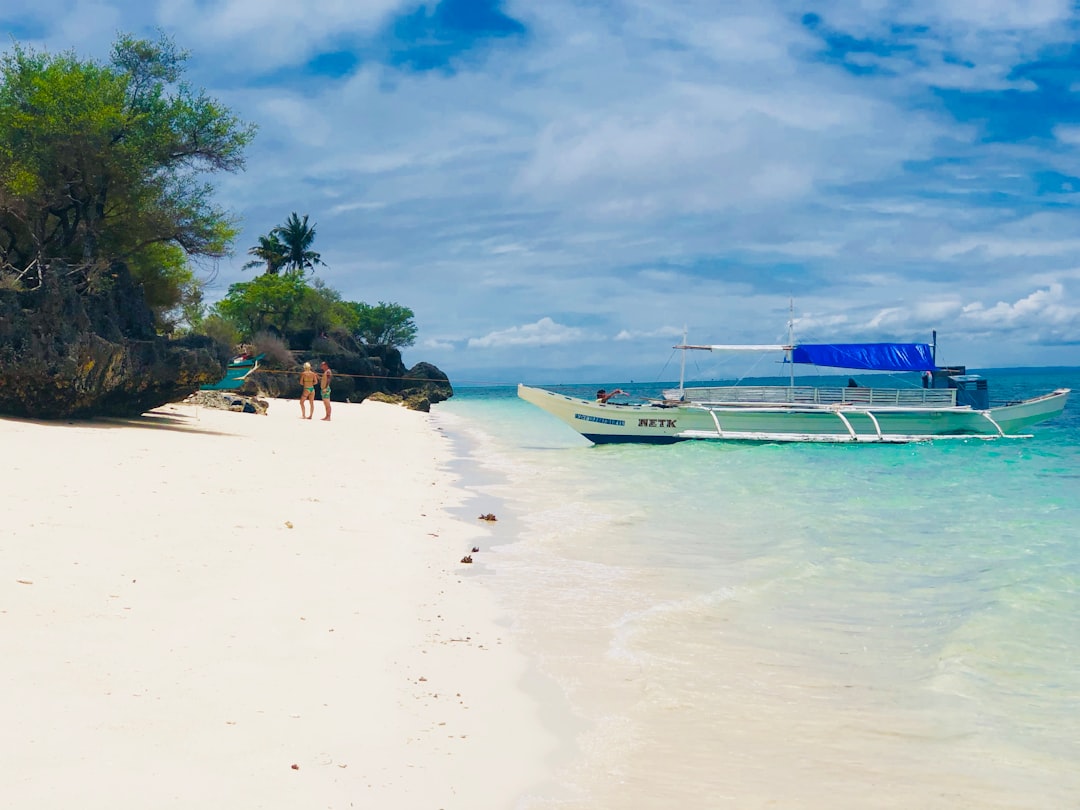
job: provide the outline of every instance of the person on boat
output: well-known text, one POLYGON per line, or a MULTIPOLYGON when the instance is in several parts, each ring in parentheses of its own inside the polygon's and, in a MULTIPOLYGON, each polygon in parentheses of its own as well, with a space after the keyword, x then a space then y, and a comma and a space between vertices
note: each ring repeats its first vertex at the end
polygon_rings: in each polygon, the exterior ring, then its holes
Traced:
MULTIPOLYGON (((320 365, 322 375, 320 384, 321 388, 321 397, 325 410, 325 415, 322 421, 331 421, 331 382, 333 373, 326 361, 323 361, 320 365)), ((312 409, 314 409, 314 403, 312 403, 312 409)))
POLYGON ((599 389, 596 394, 596 400, 601 404, 606 403, 613 397, 618 395, 629 396, 628 392, 618 388, 608 393, 605 389, 599 389))
POLYGON ((303 366, 303 370, 300 375, 301 394, 300 403, 302 418, 311 419, 314 411, 315 386, 318 381, 318 376, 312 369, 310 362, 305 362, 303 366), (310 403, 310 411, 305 407, 305 403, 310 403))

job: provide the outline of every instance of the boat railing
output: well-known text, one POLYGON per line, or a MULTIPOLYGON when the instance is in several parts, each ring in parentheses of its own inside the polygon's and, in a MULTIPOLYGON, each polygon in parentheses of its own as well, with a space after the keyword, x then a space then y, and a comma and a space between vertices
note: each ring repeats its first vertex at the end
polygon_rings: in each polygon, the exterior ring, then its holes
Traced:
MULTIPOLYGON (((725 386, 721 387, 695 387, 685 389, 685 400, 697 403, 795 404, 806 405, 866 405, 882 407, 953 407, 956 403, 956 389, 844 387, 725 386)), ((666 400, 677 400, 681 393, 677 388, 663 392, 666 400)))

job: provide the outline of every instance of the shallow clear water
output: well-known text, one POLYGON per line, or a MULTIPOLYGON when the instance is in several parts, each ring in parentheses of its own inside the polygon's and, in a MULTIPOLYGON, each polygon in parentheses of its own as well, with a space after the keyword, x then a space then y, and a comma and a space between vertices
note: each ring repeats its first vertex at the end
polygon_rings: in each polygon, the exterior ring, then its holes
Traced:
MULTIPOLYGON (((694 441, 663 447, 632 445, 591 446, 555 419, 516 398, 513 388, 461 389, 435 411, 469 463, 483 469, 477 503, 502 500, 490 547, 476 557, 511 617, 518 639, 549 683, 557 685, 564 711, 552 706, 551 722, 571 739, 553 782, 523 804, 531 808, 808 807, 1080 807, 1080 653, 1080 408, 1075 394, 1062 418, 1034 427, 1034 439, 884 446, 776 445, 734 447, 694 441)), ((1080 391, 1080 369, 989 372, 992 398, 1015 398, 1066 386, 1080 391)), ((620 385, 639 394, 660 388, 620 385)))

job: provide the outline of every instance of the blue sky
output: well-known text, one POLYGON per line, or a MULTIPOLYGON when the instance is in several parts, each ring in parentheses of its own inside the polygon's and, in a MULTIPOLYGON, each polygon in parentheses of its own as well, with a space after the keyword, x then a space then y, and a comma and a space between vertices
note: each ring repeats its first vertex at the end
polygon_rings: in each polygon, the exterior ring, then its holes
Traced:
MULTIPOLYGON (((212 297, 250 276, 244 251, 293 211, 311 216, 326 267, 318 274, 352 300, 401 302, 415 310, 420 340, 405 353, 405 362, 432 361, 458 382, 596 382, 671 377, 671 345, 687 326, 691 341, 768 343, 785 337, 789 300, 794 299, 797 335, 815 341, 924 340, 939 330, 939 361, 977 366, 1080 364, 1080 14, 1065 0, 975 0, 727 3, 720 0, 448 0, 425 2, 390 0, 4 0, 0 30, 30 45, 104 58, 118 30, 149 36, 160 27, 191 53, 189 78, 261 128, 243 174, 221 179, 218 199, 244 221, 234 258, 220 262, 212 297)), ((716 358, 701 370, 726 375, 746 370, 716 358)))

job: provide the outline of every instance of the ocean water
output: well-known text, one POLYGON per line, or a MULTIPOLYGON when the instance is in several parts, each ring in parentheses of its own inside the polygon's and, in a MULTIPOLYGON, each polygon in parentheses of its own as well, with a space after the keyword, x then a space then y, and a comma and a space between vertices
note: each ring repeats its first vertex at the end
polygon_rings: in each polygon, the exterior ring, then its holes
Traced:
MULTIPOLYGON (((501 388, 463 388, 433 411, 460 451, 463 481, 472 481, 478 510, 499 513, 475 571, 498 594, 518 643, 536 664, 528 685, 542 698, 546 721, 566 743, 552 761, 553 778, 519 804, 530 810, 620 808, 1080 808, 1080 394, 1074 394, 1062 418, 1033 427, 1034 439, 875 446, 811 445, 734 446, 689 441, 670 446, 591 445, 553 418, 501 388)), ((988 371, 992 398, 1017 398, 1066 386, 1080 392, 1080 369, 988 371)), ((661 386, 621 386, 635 393, 654 394, 661 386)))

